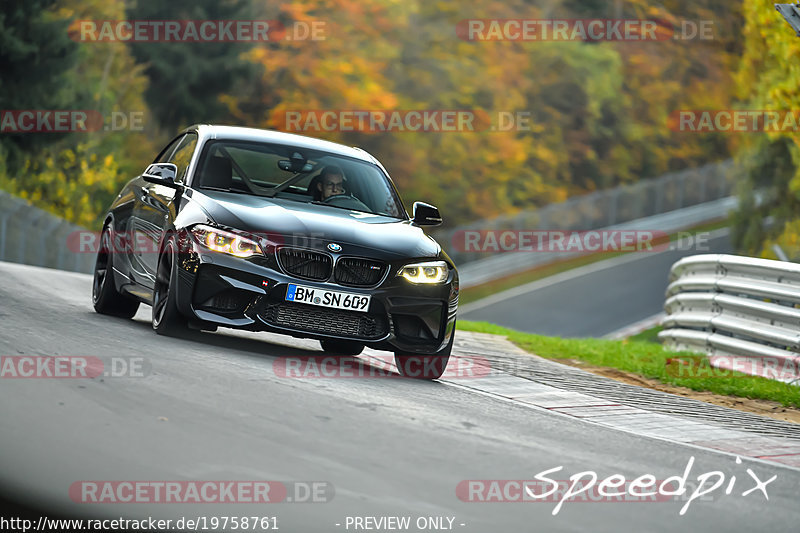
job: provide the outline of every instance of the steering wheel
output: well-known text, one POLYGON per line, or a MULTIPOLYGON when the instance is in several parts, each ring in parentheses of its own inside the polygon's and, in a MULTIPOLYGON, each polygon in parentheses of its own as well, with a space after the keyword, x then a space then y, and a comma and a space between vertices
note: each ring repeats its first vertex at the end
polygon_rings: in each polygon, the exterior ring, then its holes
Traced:
POLYGON ((329 204, 340 207, 369 212, 368 206, 350 194, 345 193, 343 194, 333 195, 323 200, 323 204, 329 204))

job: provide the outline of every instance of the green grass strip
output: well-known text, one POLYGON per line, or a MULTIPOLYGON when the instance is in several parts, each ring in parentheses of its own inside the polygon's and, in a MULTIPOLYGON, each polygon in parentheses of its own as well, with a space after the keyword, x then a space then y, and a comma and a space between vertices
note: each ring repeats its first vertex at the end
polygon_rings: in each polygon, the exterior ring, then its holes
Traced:
POLYGON ((655 379, 663 383, 727 396, 774 401, 788 407, 800 408, 800 386, 734 372, 712 368, 705 356, 686 352, 671 351, 657 343, 637 340, 567 339, 524 333, 485 322, 459 321, 457 326, 460 330, 501 335, 528 352, 553 360, 568 359, 580 360, 595 366, 613 368, 648 378, 655 379))

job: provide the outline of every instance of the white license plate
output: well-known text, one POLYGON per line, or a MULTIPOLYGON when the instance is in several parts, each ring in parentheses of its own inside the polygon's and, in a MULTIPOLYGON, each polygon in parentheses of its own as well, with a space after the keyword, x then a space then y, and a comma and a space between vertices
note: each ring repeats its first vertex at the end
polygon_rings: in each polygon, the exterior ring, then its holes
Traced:
POLYGON ((340 309, 364 312, 368 311, 371 296, 347 293, 297 285, 293 284, 289 284, 287 290, 286 297, 286 301, 309 304, 323 307, 340 309))

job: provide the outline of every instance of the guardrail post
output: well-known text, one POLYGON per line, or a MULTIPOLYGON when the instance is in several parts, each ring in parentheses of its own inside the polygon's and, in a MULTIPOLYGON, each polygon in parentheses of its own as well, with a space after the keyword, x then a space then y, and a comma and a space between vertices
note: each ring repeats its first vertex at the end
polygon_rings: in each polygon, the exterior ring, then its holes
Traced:
POLYGON ((608 191, 609 195, 609 215, 607 221, 607 225, 611 226, 615 224, 617 220, 618 201, 620 194, 620 190, 611 190, 613 191, 608 191))
MULTIPOLYGON (((6 245, 8 233, 7 232, 7 222, 12 216, 16 216, 17 213, 23 210, 28 205, 21 202, 16 202, 14 198, 9 196, 8 198, 8 202, 12 207, 3 210, 4 214, 0 220, 0 260, 6 261, 6 245)), ((3 199, 4 194, 0 196, 0 200, 3 199)))
MULTIPOLYGON (((25 238, 21 238, 19 243, 18 256, 18 263, 26 263, 25 259, 27 248, 29 241, 25 238)), ((46 213, 40 210, 36 210, 31 217, 27 222, 28 227, 32 229, 34 224, 36 224, 46 213)))
MULTIPOLYGON (((53 217, 49 225, 41 232, 39 242, 40 242, 39 257, 39 266, 47 266, 47 257, 46 255, 48 247, 48 240, 52 238, 53 230, 60 225, 61 221, 60 219, 53 217)), ((62 253, 62 249, 59 247, 57 254, 62 253)))

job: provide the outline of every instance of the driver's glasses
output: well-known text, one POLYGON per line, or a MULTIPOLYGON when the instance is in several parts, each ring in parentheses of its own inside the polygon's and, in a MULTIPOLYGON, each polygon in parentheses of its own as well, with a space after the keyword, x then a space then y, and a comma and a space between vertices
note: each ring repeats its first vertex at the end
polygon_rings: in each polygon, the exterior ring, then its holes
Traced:
POLYGON ((343 183, 343 181, 329 181, 324 184, 324 188, 331 190, 331 191, 340 190, 344 190, 343 183))

